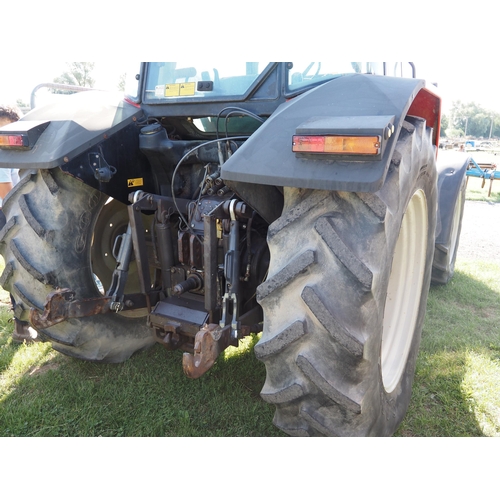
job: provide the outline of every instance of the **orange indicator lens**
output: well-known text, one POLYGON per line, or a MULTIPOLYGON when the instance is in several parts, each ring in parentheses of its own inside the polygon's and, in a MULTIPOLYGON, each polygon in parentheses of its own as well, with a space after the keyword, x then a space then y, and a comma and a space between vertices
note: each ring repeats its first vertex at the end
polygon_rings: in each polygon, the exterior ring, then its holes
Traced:
POLYGON ((381 141, 379 136, 372 136, 368 137, 364 136, 293 136, 293 140, 292 151, 298 153, 321 153, 347 155, 377 155, 380 153, 381 141))

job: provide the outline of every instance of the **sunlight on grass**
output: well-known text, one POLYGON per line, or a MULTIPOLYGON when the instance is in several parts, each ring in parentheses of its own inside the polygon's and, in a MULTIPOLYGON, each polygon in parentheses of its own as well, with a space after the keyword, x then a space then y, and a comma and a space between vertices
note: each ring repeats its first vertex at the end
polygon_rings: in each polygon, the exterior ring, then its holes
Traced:
MULTIPOLYGON (((458 258, 457 261, 457 265, 456 269, 460 272, 488 287, 495 292, 500 293, 500 280, 498 279, 500 272, 500 264, 493 261, 489 261, 486 266, 484 261, 466 260, 458 258)), ((486 303, 489 297, 485 297, 485 301, 486 303)))
POLYGON ((250 335, 239 340, 239 345, 236 347, 231 346, 226 349, 222 354, 225 359, 229 359, 233 357, 241 355, 241 354, 251 352, 253 348, 255 341, 255 337, 260 338, 260 333, 256 335, 250 335))
MULTIPOLYGON (((38 368, 50 360, 58 354, 52 350, 50 343, 37 343, 31 345, 23 344, 13 353, 8 365, 0 374, 0 402, 4 401, 7 396, 14 390, 18 383, 24 375, 32 373, 38 368)), ((9 347, 9 344, 4 345, 9 347)))
POLYGON ((500 386, 500 359, 492 359, 488 356, 475 352, 468 352, 466 356, 466 369, 462 384, 461 389, 481 429, 485 436, 496 437, 500 437, 500 393, 498 389, 500 386))
POLYGON ((490 180, 485 180, 483 185, 483 179, 473 177, 469 177, 467 183, 466 199, 472 201, 481 201, 495 203, 500 203, 500 180, 494 179, 490 194, 488 197, 488 192, 490 188, 490 180))

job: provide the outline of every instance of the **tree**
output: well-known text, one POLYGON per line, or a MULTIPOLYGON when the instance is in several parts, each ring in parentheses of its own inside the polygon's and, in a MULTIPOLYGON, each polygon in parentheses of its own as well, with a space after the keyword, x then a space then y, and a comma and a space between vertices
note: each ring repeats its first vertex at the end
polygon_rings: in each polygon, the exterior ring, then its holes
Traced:
POLYGON ((126 73, 122 73, 119 78, 118 89, 120 91, 125 91, 127 74, 126 73))
POLYGON ((463 103, 460 101, 453 101, 448 123, 448 131, 454 130, 456 136, 456 131, 461 131, 461 135, 479 138, 481 137, 486 138, 492 137, 500 132, 500 117, 498 113, 488 110, 473 102, 463 103))
POLYGON ((17 99, 16 104, 20 109, 30 109, 30 105, 25 102, 21 99, 17 99))
POLYGON ((448 129, 449 125, 449 120, 447 116, 446 115, 442 115, 441 120, 440 137, 446 137, 446 130, 448 129))
MULTIPOLYGON (((95 81, 91 76, 91 73, 94 68, 95 64, 94 62, 74 62, 70 63, 67 63, 68 71, 64 72, 61 76, 54 78, 53 82, 62 84, 93 88, 95 81)), ((53 93, 66 93, 65 91, 57 90, 53 90, 53 93)))

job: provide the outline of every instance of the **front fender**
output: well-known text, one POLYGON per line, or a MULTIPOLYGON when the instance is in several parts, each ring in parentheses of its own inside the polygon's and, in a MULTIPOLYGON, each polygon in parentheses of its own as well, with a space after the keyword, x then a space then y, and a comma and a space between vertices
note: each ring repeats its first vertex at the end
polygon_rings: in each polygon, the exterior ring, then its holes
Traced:
MULTIPOLYGON (((423 112, 430 116, 439 116, 440 100, 426 89, 424 80, 398 78, 370 75, 352 74, 337 78, 281 105, 277 110, 222 167, 222 177, 225 181, 291 187, 362 192, 374 192, 381 188, 386 176, 397 140, 405 118, 417 96, 432 94, 433 113, 418 106, 416 114, 423 112), (359 117, 366 117, 367 128, 382 117, 393 117, 394 132, 390 138, 386 139, 380 157, 366 160, 337 159, 329 155, 314 159, 301 157, 292 152, 292 136, 297 133, 297 129, 313 118, 331 123, 335 126, 324 134, 336 135, 337 130, 349 130, 351 134, 363 135, 363 120, 359 117)), ((422 102, 425 108, 427 100, 419 98, 416 102, 422 102)), ((430 123, 431 128, 437 124, 430 123)))

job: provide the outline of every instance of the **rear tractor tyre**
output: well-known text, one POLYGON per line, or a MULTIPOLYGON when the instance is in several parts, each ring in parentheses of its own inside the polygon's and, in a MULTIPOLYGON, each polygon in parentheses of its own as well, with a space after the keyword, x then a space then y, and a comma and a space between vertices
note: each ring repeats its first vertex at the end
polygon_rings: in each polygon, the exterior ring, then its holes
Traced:
MULTIPOLYGON (((28 172, 5 200, 4 209, 8 221, 0 233, 0 250, 5 260, 5 269, 0 279, 0 285, 12 294, 16 303, 14 314, 19 319, 27 321, 31 307, 42 310, 48 294, 58 288, 69 288, 75 292, 77 300, 100 296, 92 263, 92 255, 97 256, 96 250, 106 247, 100 240, 102 235, 93 232, 101 213, 106 217, 110 216, 109 210, 103 208, 108 197, 57 169, 28 172)), ((146 326, 145 318, 135 319, 119 314, 110 313, 82 318, 73 318, 40 331, 41 339, 51 342, 54 349, 68 355, 89 361, 120 362, 128 358, 135 352, 153 345, 155 341, 153 330, 146 326)), ((101 220, 96 227, 103 227, 107 224, 101 220)))
POLYGON ((268 279, 258 288, 258 300, 264 310, 264 327, 262 336, 255 348, 256 356, 265 363, 267 376, 260 396, 276 406, 274 424, 290 435, 363 436, 388 436, 395 432, 408 408, 430 281, 436 219, 436 175, 434 151, 425 121, 409 117, 401 132, 384 186, 375 194, 319 191, 285 188, 285 207, 282 216, 270 226, 268 236, 271 258, 268 279))

